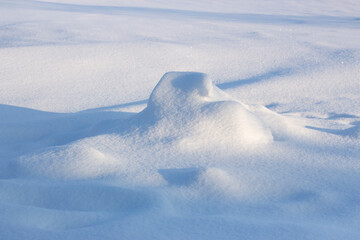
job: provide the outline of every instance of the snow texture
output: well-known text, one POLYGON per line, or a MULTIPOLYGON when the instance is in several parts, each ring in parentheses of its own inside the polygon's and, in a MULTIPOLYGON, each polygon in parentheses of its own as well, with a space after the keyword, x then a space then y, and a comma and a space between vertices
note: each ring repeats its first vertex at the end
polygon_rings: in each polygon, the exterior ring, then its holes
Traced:
POLYGON ((156 1, 92 0, 0 0, 0 239, 91 239, 284 239, 355 240, 360 239, 360 74, 360 23, 359 19, 360 3, 350 0, 323 0, 308 2, 293 0, 256 1, 242 0, 206 1, 160 0, 156 1))

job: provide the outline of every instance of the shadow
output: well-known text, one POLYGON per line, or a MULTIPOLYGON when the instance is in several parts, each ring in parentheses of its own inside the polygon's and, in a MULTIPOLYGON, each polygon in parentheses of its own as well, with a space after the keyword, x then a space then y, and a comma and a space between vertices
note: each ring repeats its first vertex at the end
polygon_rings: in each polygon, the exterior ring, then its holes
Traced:
POLYGON ((140 190, 127 188, 123 188, 115 186, 92 183, 90 184, 82 182, 73 182, 70 184, 65 184, 62 182, 52 181, 45 184, 35 184, 25 182, 17 183, 1 182, 0 193, 0 202, 2 203, 36 207, 40 208, 67 211, 81 211, 85 212, 90 211, 113 212, 135 212, 140 210, 149 208, 153 203, 157 201, 157 197, 152 193, 140 190), (7 191, 10 187, 13 191, 7 191), (22 196, 17 195, 20 191, 22 196), (4 185, 10 185, 5 188, 4 185))
POLYGON ((312 191, 305 190, 302 190, 295 192, 287 196, 284 200, 291 202, 296 202, 309 201, 314 199, 318 197, 316 193, 312 191))
POLYGON ((335 120, 341 118, 358 118, 358 116, 344 113, 343 114, 331 113, 330 113, 328 118, 326 119, 329 120, 335 120))
POLYGON ((306 126, 306 128, 323 132, 337 135, 345 137, 358 138, 359 138, 360 134, 360 121, 356 121, 356 122, 351 123, 352 127, 345 129, 331 129, 314 127, 310 126, 306 126))
POLYGON ((199 176, 201 172, 201 170, 197 168, 181 168, 177 169, 175 168, 173 169, 159 169, 158 172, 168 183, 169 185, 178 186, 188 186, 192 184, 197 181, 199 176))
MULTIPOLYGON (((127 119, 136 114, 134 113, 115 111, 104 111, 112 108, 114 106, 108 107, 100 108, 74 113, 58 113, 42 111, 22 107, 0 104, 0 159, 7 159, 25 154, 29 152, 33 152, 39 149, 54 146, 64 145, 83 138, 107 133, 110 128, 121 124, 127 119), (101 129, 97 126, 103 126, 101 129)), ((137 104, 137 102, 132 103, 122 104, 124 106, 133 104, 137 104)))
POLYGON ((42 111, 33 109, 15 106, 10 105, 0 104, 0 123, 11 122, 32 121, 38 120, 43 119, 41 120, 57 117, 68 115, 69 114, 63 113, 55 113, 42 111))
POLYGON ((114 110, 115 109, 128 107, 142 105, 147 104, 148 100, 138 100, 140 101, 136 101, 128 103, 121 104, 109 106, 96 108, 89 109, 81 111, 79 112, 83 113, 90 112, 114 110))
POLYGON ((141 212, 147 211, 159 204, 159 196, 154 192, 133 188, 126 188, 104 184, 92 181, 45 181, 18 181, 5 180, 0 182, 0 204, 17 208, 21 214, 21 209, 26 209, 26 217, 12 217, 12 211, 2 212, 2 218, 6 217, 13 225, 49 231, 56 231, 71 230, 104 224, 124 217, 128 217, 141 212), (69 214, 70 211, 76 213, 74 218, 74 214, 69 214))
POLYGON ((266 108, 271 109, 275 109, 281 104, 274 102, 272 103, 271 103, 267 105, 265 105, 266 108))
POLYGON ((234 88, 246 85, 257 83, 264 81, 269 80, 273 78, 287 76, 292 74, 293 70, 289 68, 279 68, 262 74, 256 75, 252 77, 238 80, 235 81, 222 83, 217 85, 220 89, 225 90, 230 88, 234 88))
POLYGON ((331 27, 343 27, 358 28, 360 24, 360 19, 357 17, 318 16, 304 16, 282 15, 253 14, 239 13, 229 13, 211 12, 187 10, 183 10, 162 8, 135 7, 113 6, 89 5, 84 5, 65 3, 60 3, 40 1, 9 1, 1 4, 7 7, 22 8, 67 12, 76 12, 93 14, 122 15, 137 14, 143 16, 162 18, 166 18, 173 17, 188 20, 195 19, 229 21, 259 24, 301 24, 331 27))

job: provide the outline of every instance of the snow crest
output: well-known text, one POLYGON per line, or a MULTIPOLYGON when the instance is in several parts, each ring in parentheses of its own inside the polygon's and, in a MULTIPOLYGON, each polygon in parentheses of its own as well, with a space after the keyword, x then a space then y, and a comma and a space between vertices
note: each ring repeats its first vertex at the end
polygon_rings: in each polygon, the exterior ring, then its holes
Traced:
POLYGON ((150 97, 147 108, 137 116, 140 121, 148 121, 152 122, 152 127, 153 132, 163 139, 178 139, 181 146, 186 149, 192 149, 212 146, 234 147, 248 146, 254 144, 263 144, 273 142, 273 137, 271 131, 262 120, 252 113, 246 105, 232 98, 213 84, 211 80, 206 74, 194 72, 168 72, 162 78, 153 91, 150 97))

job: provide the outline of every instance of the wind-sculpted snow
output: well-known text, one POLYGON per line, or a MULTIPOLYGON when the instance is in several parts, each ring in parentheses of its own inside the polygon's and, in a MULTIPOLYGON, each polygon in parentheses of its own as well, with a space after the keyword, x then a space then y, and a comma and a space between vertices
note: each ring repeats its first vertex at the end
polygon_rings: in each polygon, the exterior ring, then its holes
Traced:
POLYGON ((26 239, 45 240, 179 239, 360 240, 360 88, 360 60, 359 23, 360 2, 352 0, 205 1, 163 0, 152 1, 136 0, 0 0, 0 240, 26 239))
MULTIPOLYGON (((0 187, 0 203, 3 219, 8 219, 10 224, 18 224, 21 229, 32 228, 52 232, 61 230, 63 235, 54 236, 86 236, 82 229, 106 231, 108 227, 126 224, 127 228, 104 234, 112 238, 115 233, 123 233, 136 238, 144 235, 146 231, 134 231, 137 227, 130 225, 140 222, 151 232, 156 225, 166 226, 170 224, 166 219, 185 225, 188 230, 195 223, 203 235, 209 231, 216 236, 227 236, 228 231, 252 232, 260 226, 263 235, 286 233, 286 237, 309 235, 326 239, 330 236, 342 236, 344 232, 331 228, 334 218, 350 230, 354 223, 344 223, 344 217, 357 221, 360 213, 350 211, 358 207, 359 165, 356 157, 344 158, 338 156, 338 151, 345 151, 346 147, 322 145, 318 143, 325 139, 322 129, 310 126, 311 122, 301 118, 276 113, 260 105, 247 105, 233 98, 215 86, 206 74, 195 72, 169 72, 164 75, 151 94, 146 108, 141 112, 133 114, 99 111, 62 115, 18 108, 4 107, 5 111, 10 113, 4 121, 4 132, 14 139, 6 145, 15 149, 7 153, 15 158, 2 163, 0 187), (11 118, 22 114, 32 120, 24 123, 19 117, 12 125, 6 125, 11 118), (314 229, 307 219, 319 219, 323 225, 321 229, 314 229), (196 224, 198 217, 203 220, 213 215, 223 216, 212 220, 208 219, 205 224, 196 224), (20 141, 24 154, 16 158, 16 142, 20 141), (225 223, 225 228, 212 226, 213 221, 225 223), (78 229, 74 235, 68 229, 78 229), (29 152, 28 148, 38 150, 29 152)), ((330 121, 345 118, 357 119, 357 115, 333 114, 328 117, 330 121)), ((357 233, 348 232, 346 236, 354 237, 357 233)), ((349 135, 353 140, 357 134, 349 135)), ((330 138, 328 144, 334 144, 330 138)))
POLYGON ((208 148, 212 146, 232 148, 233 147, 237 148, 247 145, 269 143, 273 140, 271 132, 264 122, 253 114, 245 105, 233 99, 214 85, 210 79, 204 74, 200 73, 184 72, 171 72, 165 74, 153 91, 148 102, 148 106, 138 117, 139 122, 145 122, 150 121, 153 125, 148 127, 157 135, 162 139, 172 139, 177 140, 185 148, 197 148, 202 146, 208 148))
MULTIPOLYGON (((248 149, 253 149, 272 142, 273 138, 271 131, 264 121, 251 112, 249 107, 232 98, 215 86, 208 76, 202 73, 186 72, 169 72, 164 75, 153 91, 149 99, 147 108, 129 119, 114 121, 104 121, 87 131, 78 135, 83 136, 83 140, 79 140, 69 145, 54 147, 34 154, 22 156, 15 167, 16 176, 47 176, 57 178, 74 178, 79 179, 113 175, 117 175, 123 171, 131 172, 134 167, 134 161, 138 161, 135 153, 131 154, 134 150, 145 151, 150 157, 141 161, 153 161, 153 154, 159 151, 163 154, 174 154, 171 152, 181 152, 178 158, 188 158, 187 154, 198 154, 214 149, 219 152, 231 152, 248 149), (130 169, 125 170, 124 165, 128 165, 130 169)), ((134 178, 131 173, 128 178, 134 178)))

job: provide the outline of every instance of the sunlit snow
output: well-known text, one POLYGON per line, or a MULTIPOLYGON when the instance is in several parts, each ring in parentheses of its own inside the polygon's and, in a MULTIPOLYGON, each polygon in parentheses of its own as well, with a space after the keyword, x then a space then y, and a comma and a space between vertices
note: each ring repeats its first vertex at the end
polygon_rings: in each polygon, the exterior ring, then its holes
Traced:
POLYGON ((0 239, 91 239, 306 239, 317 240, 360 239, 360 68, 360 2, 352 0, 310 1, 288 0, 240 0, 207 1, 163 0, 156 1, 134 0, 0 0, 0 239))

